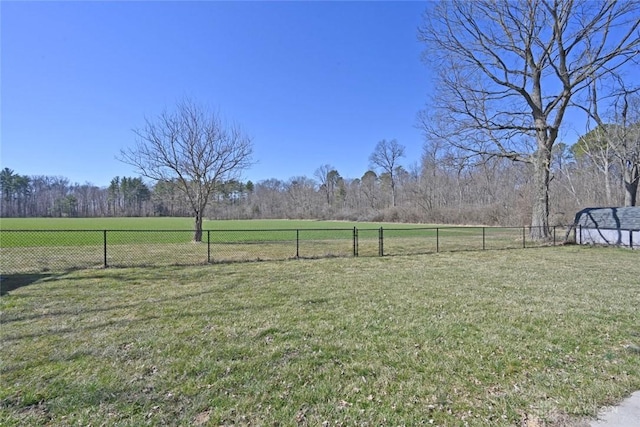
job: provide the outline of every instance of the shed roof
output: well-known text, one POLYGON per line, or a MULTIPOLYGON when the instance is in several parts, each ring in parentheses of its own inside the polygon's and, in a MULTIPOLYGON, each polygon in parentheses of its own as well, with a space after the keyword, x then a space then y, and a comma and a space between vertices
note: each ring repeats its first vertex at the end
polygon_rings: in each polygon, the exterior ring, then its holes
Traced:
POLYGON ((574 221, 576 225, 580 225, 584 227, 594 228, 613 229, 640 230, 640 207, 605 207, 601 208, 587 208, 582 210, 577 213, 574 221))

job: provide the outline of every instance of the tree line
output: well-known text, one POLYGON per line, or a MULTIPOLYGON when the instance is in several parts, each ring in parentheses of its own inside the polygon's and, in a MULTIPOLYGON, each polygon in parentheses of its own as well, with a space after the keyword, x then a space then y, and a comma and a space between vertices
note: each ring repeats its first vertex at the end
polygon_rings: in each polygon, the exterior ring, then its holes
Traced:
MULTIPOLYGON (((457 157, 445 144, 429 143, 424 145, 421 159, 408 165, 399 164, 404 159, 404 147, 395 140, 382 140, 375 147, 369 158, 371 168, 358 178, 343 177, 339 170, 329 164, 320 165, 310 176, 298 176, 283 180, 274 178, 257 182, 233 180, 217 182, 211 192, 204 217, 214 219, 263 219, 274 218, 474 224, 517 226, 530 223, 533 186, 532 165, 497 157, 473 160, 457 157)), ((140 177, 114 177, 107 187, 73 183, 63 177, 25 176, 5 167, 0 173, 1 215, 5 217, 193 216, 192 207, 188 197, 175 179, 146 182, 140 177)), ((615 149, 622 144, 610 135, 614 133, 610 125, 608 130, 598 128, 587 133, 574 145, 560 143, 555 145, 550 166, 550 225, 571 224, 575 212, 587 206, 624 205, 637 200, 637 180, 634 196, 629 196, 629 170, 640 167, 640 160, 623 156, 615 149), (606 130, 608 138, 601 136, 606 130)), ((634 141, 640 153, 640 127, 634 124, 633 133, 627 128, 625 150, 630 149, 630 141, 634 141)))
POLYGON ((105 190, 87 184, 70 186, 64 178, 26 177, 7 169, 2 171, 2 215, 24 216, 190 215, 195 219, 194 240, 201 241, 203 218, 307 218, 513 225, 530 224, 533 239, 548 239, 551 225, 571 223, 575 211, 591 205, 636 205, 640 176, 640 88, 626 76, 637 67, 640 44, 640 1, 559 1, 531 0, 526 2, 449 0, 429 3, 417 36, 425 45, 424 58, 434 77, 434 88, 428 107, 419 114, 418 126, 424 131, 425 143, 421 160, 403 167, 404 147, 395 140, 378 142, 369 158, 371 168, 359 178, 344 178, 329 164, 319 166, 311 178, 306 176, 242 183, 237 177, 251 165, 252 141, 236 125, 224 123, 218 115, 189 100, 179 103, 174 111, 166 111, 134 131, 138 141, 135 146, 120 152, 120 159, 153 183, 147 184, 140 178, 115 178, 105 190), (583 137, 571 147, 561 141, 569 109, 585 112, 588 128, 583 137))

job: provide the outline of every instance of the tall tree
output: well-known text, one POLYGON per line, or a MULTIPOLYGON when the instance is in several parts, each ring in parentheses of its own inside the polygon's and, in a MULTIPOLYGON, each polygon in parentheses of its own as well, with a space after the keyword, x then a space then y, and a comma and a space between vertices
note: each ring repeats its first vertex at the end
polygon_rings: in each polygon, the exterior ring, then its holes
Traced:
POLYGON ((5 167, 0 173, 0 185, 2 196, 2 216, 11 216, 13 199, 15 190, 15 183, 17 176, 11 168, 5 167))
POLYGON ((373 153, 370 155, 369 160, 372 166, 381 168, 384 173, 388 174, 391 192, 392 207, 396 207, 396 174, 395 174, 399 159, 405 156, 404 155, 405 147, 397 142, 395 139, 388 141, 383 139, 377 143, 373 153))
POLYGON ((108 200, 111 215, 116 216, 120 214, 122 202, 121 193, 121 186, 120 177, 116 176, 110 182, 108 189, 108 200))
MULTIPOLYGON (((327 204, 332 206, 336 198, 336 190, 340 190, 338 187, 339 183, 342 179, 338 171, 331 165, 326 164, 319 167, 314 173, 314 175, 318 180, 320 184, 320 189, 325 195, 327 204)), ((338 194, 338 200, 340 197, 338 194)))
POLYGON ((371 208, 375 208, 376 204, 376 197, 378 178, 377 174, 373 171, 370 170, 365 173, 361 179, 361 184, 360 189, 364 195, 367 201, 367 207, 371 208))
POLYGON ((610 172, 615 163, 619 169, 623 189, 625 206, 635 206, 640 179, 640 87, 628 88, 624 80, 619 75, 611 75, 614 86, 609 96, 599 97, 599 82, 595 80, 591 82, 586 102, 577 103, 577 106, 588 114, 589 126, 592 120, 598 126, 582 137, 575 146, 575 153, 589 156, 604 174, 606 187, 607 201, 611 205, 610 172))
POLYGON ((289 179, 285 185, 286 193, 288 201, 287 214, 289 218, 312 218, 315 212, 314 206, 318 206, 317 201, 316 182, 305 176, 296 176, 289 179))
POLYGON ((23 217, 28 216, 28 201, 32 193, 31 178, 25 175, 15 174, 13 170, 5 167, 0 173, 0 185, 2 197, 2 216, 19 216, 23 217))
POLYGON ((571 152, 577 159, 581 160, 588 159, 590 164, 595 168, 597 172, 603 179, 606 199, 606 205, 610 206, 614 204, 613 200, 611 180, 612 178, 612 171, 614 164, 614 156, 612 146, 608 144, 607 125, 599 126, 583 135, 571 148, 571 152))
POLYGON ((169 181, 175 179, 180 189, 188 198, 194 217, 194 241, 198 242, 202 240, 203 215, 217 184, 236 178, 245 169, 251 165, 252 141, 238 126, 225 124, 217 114, 189 100, 178 103, 176 110, 172 112, 165 111, 154 120, 146 119, 144 127, 134 131, 138 138, 135 147, 120 151, 120 160, 135 167, 141 175, 156 181, 169 181))
POLYGON ((640 97, 636 96, 631 100, 625 99, 620 117, 621 125, 619 125, 618 144, 616 147, 616 154, 623 170, 623 181, 625 193, 625 206, 637 206, 638 196, 640 185, 640 97))
POLYGON ((430 6, 425 13, 424 24, 419 30, 419 37, 426 45, 425 60, 436 69, 436 91, 430 111, 422 113, 421 123, 430 138, 444 140, 469 156, 499 157, 530 163, 533 167, 534 180, 531 223, 533 238, 544 239, 549 237, 549 190, 551 153, 572 97, 584 90, 590 80, 611 72, 623 66, 637 54, 640 43, 638 14, 640 9, 637 1, 579 0, 476 1, 446 0, 430 6))

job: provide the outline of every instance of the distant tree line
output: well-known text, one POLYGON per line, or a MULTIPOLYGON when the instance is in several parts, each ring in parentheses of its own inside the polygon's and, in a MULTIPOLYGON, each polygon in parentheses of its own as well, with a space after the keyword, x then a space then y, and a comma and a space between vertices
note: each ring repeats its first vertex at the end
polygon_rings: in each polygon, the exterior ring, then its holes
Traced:
MULTIPOLYGON (((320 165, 310 176, 298 176, 283 180, 274 178, 256 182, 231 180, 217 184, 211 195, 204 217, 214 219, 261 219, 274 218, 441 223, 454 224, 520 225, 530 224, 533 184, 532 165, 497 157, 465 159, 454 154, 445 144, 431 143, 425 145, 421 159, 410 166, 402 166, 398 161, 404 157, 404 147, 394 140, 379 142, 370 158, 371 168, 358 178, 346 178, 334 167, 328 164, 320 165)), ((114 177, 106 188, 90 184, 72 184, 65 177, 25 176, 5 167, 0 173, 1 213, 3 217, 96 217, 119 216, 192 216, 191 205, 175 181, 160 181, 150 184, 137 177, 114 177)), ((632 154, 640 151, 640 132, 635 124, 625 134, 625 145, 621 144, 612 128, 591 130, 572 146, 561 143, 555 144, 550 169, 550 225, 571 223, 576 211, 591 206, 635 204, 637 197, 637 170, 640 160, 632 154)))

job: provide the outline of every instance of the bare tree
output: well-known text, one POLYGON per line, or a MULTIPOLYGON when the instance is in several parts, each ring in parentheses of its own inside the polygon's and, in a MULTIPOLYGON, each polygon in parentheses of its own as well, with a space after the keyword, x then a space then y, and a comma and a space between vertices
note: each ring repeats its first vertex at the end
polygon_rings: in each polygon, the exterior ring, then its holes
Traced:
POLYGON ((361 181, 360 190, 364 195, 367 202, 367 208, 375 208, 377 199, 376 195, 377 191, 378 183, 379 178, 374 171, 369 170, 362 176, 361 181))
POLYGON ((428 137, 443 140, 459 148, 469 156, 501 157, 532 164, 534 177, 532 212, 532 238, 543 239, 549 237, 549 189, 551 154, 572 97, 586 88, 590 80, 618 69, 638 54, 640 42, 638 13, 640 9, 637 1, 575 0, 530 0, 526 1, 492 0, 444 0, 428 8, 418 37, 428 46, 424 58, 437 70, 437 84, 431 111, 422 113, 421 122, 428 137))
POLYGON ((390 183, 392 206, 396 207, 396 179, 395 172, 398 165, 398 160, 404 156, 405 147, 397 142, 395 139, 388 141, 383 139, 377 143, 375 149, 368 159, 373 167, 379 167, 384 171, 382 172, 388 174, 390 183))
POLYGON ((335 193, 339 182, 341 178, 337 170, 331 165, 326 164, 319 167, 314 173, 314 175, 317 179, 320 184, 320 190, 325 193, 326 199, 328 205, 332 206, 336 197, 335 193))
POLYGON ((614 164, 618 167, 623 189, 625 206, 635 206, 640 177, 640 87, 628 88, 624 80, 618 74, 612 77, 615 87, 610 94, 602 99, 599 95, 599 82, 594 80, 590 85, 587 101, 576 105, 588 114, 589 119, 588 126, 595 121, 596 127, 578 140, 575 149, 577 153, 588 155, 605 176, 605 185, 608 204, 611 200, 610 177, 614 164), (605 106, 605 111, 601 112, 601 103, 605 106))
POLYGON ((628 99, 629 94, 625 93, 620 114, 617 118, 619 122, 618 128, 620 132, 618 136, 616 150, 617 157, 623 170, 623 179, 625 194, 624 206, 637 206, 638 191, 640 186, 640 98, 637 93, 632 99, 628 99))
POLYGON ((224 124, 217 114, 187 100, 178 104, 174 112, 163 112, 154 120, 147 119, 144 128, 133 130, 139 139, 134 147, 121 151, 120 160, 135 167, 144 176, 156 181, 168 181, 175 180, 188 199, 195 219, 194 241, 198 242, 202 240, 202 227, 204 211, 217 185, 234 178, 251 165, 252 141, 237 126, 224 124))
POLYGON ((318 201, 322 199, 317 198, 316 185, 315 181, 305 176, 297 176, 289 179, 285 185, 288 204, 287 213, 289 218, 311 218, 317 210, 318 201))
POLYGON ((589 131, 584 135, 572 146, 572 150, 575 156, 580 159, 586 156, 601 177, 603 178, 606 198, 606 204, 610 207, 613 203, 613 198, 611 181, 614 162, 614 158, 612 146, 607 141, 609 140, 608 129, 604 126, 599 125, 594 129, 589 131))

